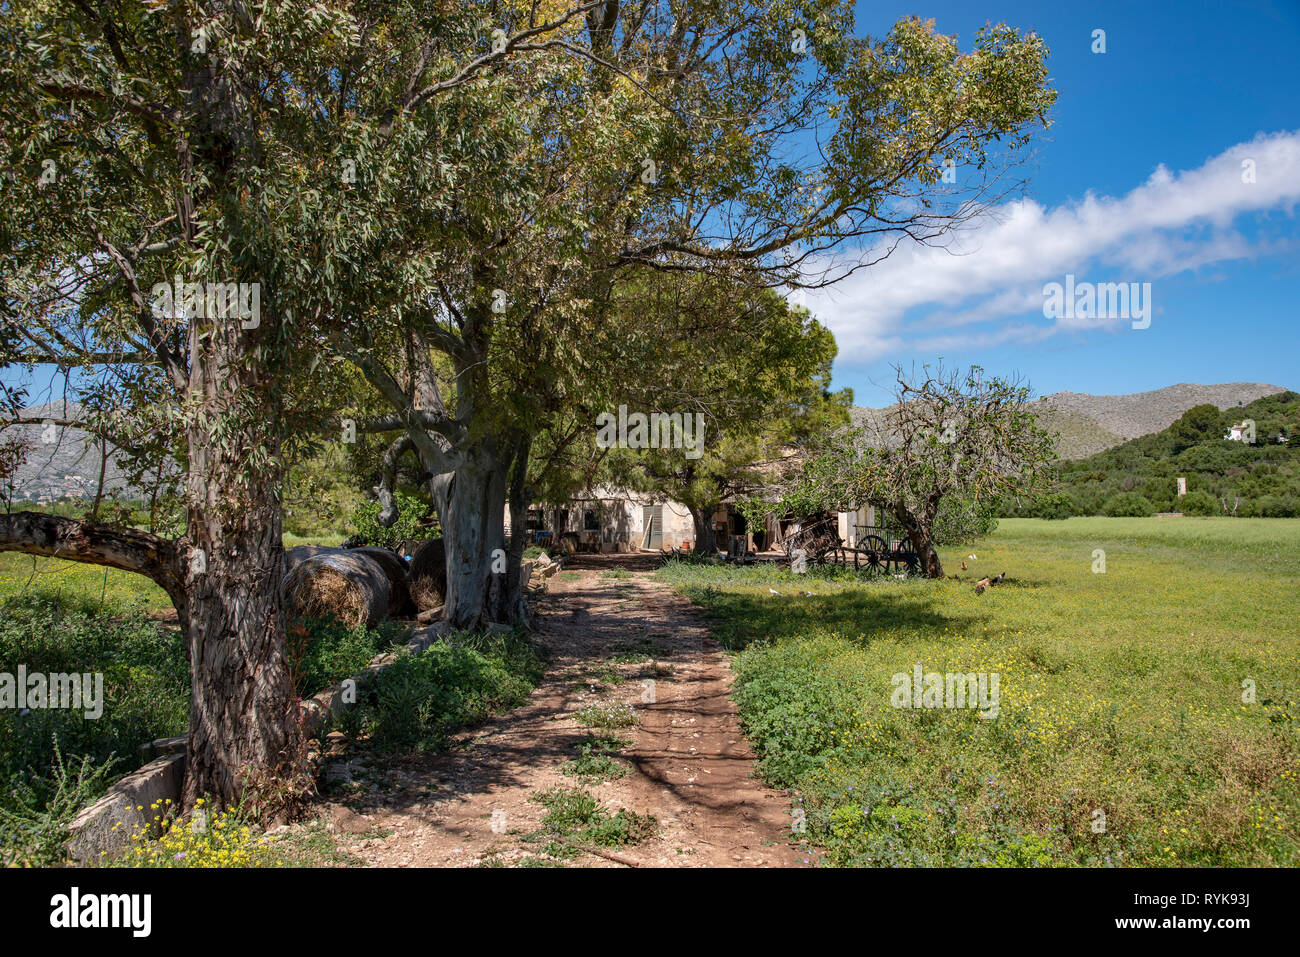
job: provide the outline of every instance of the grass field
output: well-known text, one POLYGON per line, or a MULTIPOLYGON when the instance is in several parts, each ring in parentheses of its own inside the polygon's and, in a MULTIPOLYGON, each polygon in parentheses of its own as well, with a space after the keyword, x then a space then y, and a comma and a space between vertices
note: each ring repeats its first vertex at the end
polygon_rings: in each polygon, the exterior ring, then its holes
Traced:
POLYGON ((1300 520, 1075 518, 1066 521, 1004 520, 994 535, 970 547, 944 550, 945 570, 962 581, 838 580, 777 570, 669 565, 659 574, 706 609, 716 634, 735 654, 736 697, 766 780, 796 793, 792 824, 837 865, 1300 865, 1300 520), (910 673, 919 661, 925 672, 998 674, 1000 707, 992 720, 966 708, 894 708, 892 675, 910 673), (1004 571, 1008 583, 976 596, 973 580, 1004 571), (968 572, 958 562, 973 552, 968 572))
POLYGON ((161 612, 171 609, 171 602, 164 591, 146 577, 130 572, 87 564, 28 555, 15 552, 1 552, 0 557, 0 599, 31 594, 72 600, 79 606, 102 607, 104 615, 120 614, 132 608, 161 612))

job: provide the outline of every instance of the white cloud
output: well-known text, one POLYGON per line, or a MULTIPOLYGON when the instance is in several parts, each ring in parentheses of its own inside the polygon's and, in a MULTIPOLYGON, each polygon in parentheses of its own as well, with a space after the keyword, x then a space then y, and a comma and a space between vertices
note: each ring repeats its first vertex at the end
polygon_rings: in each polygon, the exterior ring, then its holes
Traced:
MULTIPOLYGON (((1295 249, 1293 243, 1250 242, 1232 227, 1241 214, 1280 211, 1290 217, 1300 196, 1300 131, 1258 136, 1207 160, 1201 167, 1174 174, 1161 164, 1144 183, 1121 197, 1088 195, 1079 201, 1049 209, 1030 199, 1005 204, 951 237, 944 248, 908 244, 900 246, 888 259, 827 289, 807 293, 805 303, 836 335, 842 360, 869 361, 907 346, 951 349, 1000 343, 1038 341, 1062 331, 1078 331, 1080 323, 1041 319, 1042 286, 1072 272, 1079 280, 1151 282, 1191 269, 1295 249), (1255 182, 1243 182, 1243 163, 1252 160, 1255 182)), ((1097 321, 1098 329, 1115 324, 1097 321)))

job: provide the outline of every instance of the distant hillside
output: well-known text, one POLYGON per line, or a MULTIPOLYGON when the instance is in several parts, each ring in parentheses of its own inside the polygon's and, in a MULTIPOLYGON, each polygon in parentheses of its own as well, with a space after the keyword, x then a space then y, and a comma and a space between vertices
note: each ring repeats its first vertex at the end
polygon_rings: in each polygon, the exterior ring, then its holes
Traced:
MULTIPOLYGON (((27 460, 18 470, 15 488, 15 499, 37 502, 50 502, 62 499, 93 496, 98 483, 101 460, 99 446, 88 432, 70 427, 52 426, 48 431, 40 424, 10 426, 0 430, 0 439, 20 435, 28 440, 27 460)), ((81 414, 79 405, 59 400, 24 410, 24 418, 41 420, 46 418, 75 419, 81 414)), ((105 492, 113 496, 129 487, 110 450, 105 475, 105 492)))
MULTIPOLYGON (((1132 439, 1164 430, 1193 406, 1211 404, 1222 410, 1243 407, 1258 399, 1286 391, 1283 387, 1260 383, 1228 383, 1209 385, 1181 383, 1153 391, 1109 396, 1065 391, 1052 394, 1035 401, 1031 408, 1040 415, 1040 425, 1057 436, 1057 454, 1064 460, 1083 459, 1132 439)), ((872 420, 884 410, 854 406, 850 411, 856 426, 872 420)))
POLYGON ((1284 390, 1220 412, 1211 401, 1194 407, 1163 430, 1130 440, 1085 459, 1059 463, 1056 490, 1033 501, 1009 504, 1006 514, 1061 518, 1074 514, 1140 515, 1179 510, 1187 514, 1234 514, 1238 516, 1286 517, 1300 515, 1300 394, 1284 390), (1225 432, 1247 419, 1255 425, 1255 444, 1225 438, 1225 432), (1185 479, 1186 494, 1179 497, 1177 479, 1185 479))
POLYGON ((1039 410, 1039 425, 1050 433, 1057 436, 1056 443, 1057 455, 1063 460, 1081 459, 1125 442, 1123 437, 1105 429, 1095 420, 1080 412, 1047 408, 1039 410))
POLYGON ((1046 396, 1034 404, 1044 410, 1059 414, 1046 419, 1059 421, 1064 441, 1060 450, 1061 458, 1082 458, 1125 441, 1164 430, 1189 409, 1197 405, 1212 404, 1222 410, 1244 406, 1260 398, 1286 391, 1283 387, 1268 384, 1235 382, 1212 385, 1181 383, 1153 391, 1111 396, 1102 396, 1064 391, 1046 396), (1092 427, 1083 426, 1083 419, 1092 422, 1092 427), (1115 436, 1114 441, 1106 441, 1105 436, 1115 436))

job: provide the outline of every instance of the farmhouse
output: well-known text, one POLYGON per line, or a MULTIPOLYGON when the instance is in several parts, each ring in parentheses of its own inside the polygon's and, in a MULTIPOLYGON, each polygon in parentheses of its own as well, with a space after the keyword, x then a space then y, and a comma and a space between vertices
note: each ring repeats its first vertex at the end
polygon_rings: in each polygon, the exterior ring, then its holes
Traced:
MULTIPOLYGON (((529 509, 526 542, 553 547, 567 539, 577 551, 613 553, 691 549, 697 537, 690 509, 682 503, 660 497, 602 486, 560 504, 541 504, 529 509)), ((738 496, 728 496, 709 517, 718 549, 765 552, 796 527, 790 521, 774 518, 764 527, 753 527, 738 510, 738 496)), ((875 509, 868 507, 837 513, 837 530, 843 542, 852 545, 865 534, 865 529, 875 525, 875 509)))

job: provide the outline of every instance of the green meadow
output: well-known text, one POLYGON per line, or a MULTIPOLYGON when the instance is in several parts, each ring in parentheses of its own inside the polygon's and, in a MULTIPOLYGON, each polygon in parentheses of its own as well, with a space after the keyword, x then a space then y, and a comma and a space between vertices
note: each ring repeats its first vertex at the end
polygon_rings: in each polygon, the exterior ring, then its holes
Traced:
POLYGON ((944 571, 960 580, 865 580, 822 570, 801 577, 777 568, 730 568, 671 563, 658 574, 705 609, 717 638, 734 653, 735 695, 766 781, 793 793, 792 826, 836 865, 1111 866, 1115 865, 1300 865, 1300 520, 1205 518, 1076 518, 1063 521, 1004 519, 995 534, 968 547, 943 549, 944 571), (926 672, 998 675, 998 715, 989 719, 970 709, 893 707, 894 674, 910 674, 918 661, 926 672), (974 580, 1006 571, 1006 583, 977 596, 974 580))
POLYGON ((16 552, 2 552, 0 556, 0 601, 26 595, 33 595, 54 600, 65 600, 89 611, 115 615, 134 609, 150 612, 165 612, 173 607, 164 591, 147 578, 136 573, 82 563, 28 555, 16 552))

